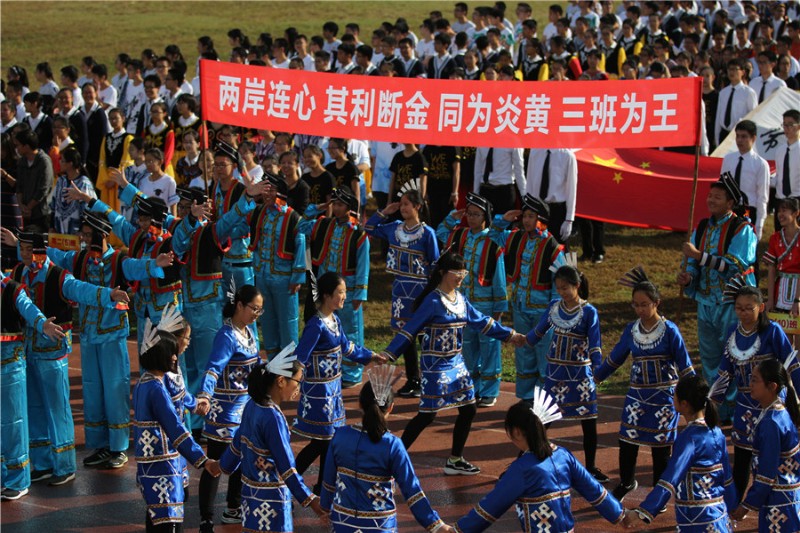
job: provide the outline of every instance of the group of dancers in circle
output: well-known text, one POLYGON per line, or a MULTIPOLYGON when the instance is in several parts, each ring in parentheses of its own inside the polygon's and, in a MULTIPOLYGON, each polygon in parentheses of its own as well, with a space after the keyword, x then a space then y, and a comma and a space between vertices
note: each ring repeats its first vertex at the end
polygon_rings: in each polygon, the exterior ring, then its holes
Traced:
MULTIPOLYGON (((198 269, 217 267, 237 230, 259 239, 259 225, 268 223, 273 203, 282 219, 271 228, 280 238, 271 252, 286 255, 292 275, 304 268, 293 264, 308 239, 316 273, 310 286, 314 309, 299 338, 279 351, 262 349, 256 324, 273 295, 250 282, 232 286, 223 310, 224 324, 214 333, 211 354, 193 395, 178 364, 196 332, 175 303, 154 306, 139 324, 141 375, 133 395, 137 480, 146 504, 147 531, 181 531, 189 463, 202 471, 199 492, 201 531, 214 531, 213 509, 221 471, 228 475, 226 522, 241 521, 244 531, 293 531, 293 502, 312 509, 333 532, 396 531, 397 521, 394 489, 397 484, 419 525, 430 531, 482 531, 515 504, 522 531, 572 531, 576 525, 571 510, 571 490, 579 492, 608 521, 629 528, 655 520, 673 496, 679 531, 733 531, 734 521, 757 511, 761 531, 800 531, 800 413, 795 389, 800 385, 800 364, 790 341, 778 325, 768 319, 762 294, 742 277, 733 277, 726 290, 739 322, 729 331, 717 376, 709 383, 695 373, 678 327, 659 314, 660 293, 639 267, 619 281, 630 288, 635 316, 610 354, 603 360, 598 312, 588 301, 588 280, 546 230, 548 205, 529 194, 522 201, 523 210, 493 216, 485 198, 470 193, 465 212, 453 211, 436 230, 419 221, 424 202, 414 187, 366 222, 365 233, 388 241, 387 269, 393 276, 392 326, 396 336, 382 352, 373 352, 348 337, 346 306, 354 307, 348 277, 357 278, 364 235, 349 227, 352 194, 345 187, 335 191, 331 204, 312 205, 302 218, 279 202, 286 192, 283 180, 269 175, 263 182, 220 189, 215 208, 226 207, 212 224, 205 196, 189 190, 183 219, 170 220, 163 205, 126 187, 120 197, 139 209, 139 230, 95 199, 83 227, 105 238, 113 227, 123 242, 150 248, 146 264, 153 301, 169 290, 173 257, 187 254, 196 263, 183 266, 193 277, 198 269), (475 475, 481 470, 462 456, 479 401, 490 407, 499 392, 499 345, 502 341, 515 345, 518 402, 505 413, 505 434, 521 452, 494 486, 467 515, 448 525, 431 506, 415 473, 407 451, 440 411, 458 408, 445 475, 475 475), (611 493, 602 486, 610 479, 597 468, 597 385, 632 356, 631 376, 619 432, 620 482, 611 493), (399 357, 405 355, 407 378, 419 377, 419 411, 398 438, 388 431, 399 357), (345 361, 368 366, 359 398, 361 424, 347 426, 341 388, 345 361), (654 489, 635 510, 626 510, 620 502, 637 486, 635 471, 640 446, 652 448, 654 489), (585 464, 547 438, 547 427, 560 420, 580 420, 584 437, 585 464), (735 383, 737 387, 732 436, 735 451, 732 468, 716 408, 735 383), (505 309, 492 294, 512 285, 513 330, 495 319, 505 309), (202 417, 207 451, 197 445, 185 412, 202 417), (318 457, 320 475, 311 489, 301 476, 318 457), (295 459, 289 440, 292 433, 310 440, 295 459), (297 414, 290 426, 280 406, 297 399, 297 414), (678 434, 679 414, 689 425, 678 434)), ((47 261, 41 236, 19 236, 22 269, 3 281, 4 317, 8 293, 31 338, 65 335, 32 304, 21 284, 47 261)), ((107 290, 79 302, 110 307, 123 297, 107 290)), ((215 168, 236 157, 223 148, 215 156, 215 168)), ((148 277, 128 267, 129 276, 148 286, 148 277)), ((75 191, 74 201, 90 201, 75 191)))

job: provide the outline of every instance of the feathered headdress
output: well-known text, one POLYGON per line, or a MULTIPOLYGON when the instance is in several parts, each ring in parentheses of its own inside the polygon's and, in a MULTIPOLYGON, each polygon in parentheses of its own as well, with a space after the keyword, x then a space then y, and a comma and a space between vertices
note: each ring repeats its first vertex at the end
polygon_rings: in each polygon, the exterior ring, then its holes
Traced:
POLYGON ((715 381, 709 389, 707 396, 707 400, 711 400, 716 396, 721 393, 723 393, 727 390, 731 380, 730 374, 725 374, 719 375, 715 381))
POLYGON ((236 303, 235 302, 236 290, 236 285, 234 277, 231 277, 229 287, 226 293, 227 300, 232 304, 236 303))
POLYGON ((727 282, 723 291, 723 303, 733 303, 739 290, 740 289, 745 286, 750 286, 746 276, 742 274, 740 274, 733 277, 727 282))
POLYGON ((622 278, 618 279, 618 284, 628 287, 633 288, 639 283, 649 281, 647 276, 642 266, 637 266, 625 273, 622 278))
POLYGON ((543 388, 535 387, 534 392, 533 404, 531 408, 533 414, 537 416, 543 425, 546 425, 562 418, 562 414, 557 403, 555 401, 543 388))
POLYGON ((413 190, 420 191, 420 181, 419 177, 414 179, 410 180, 403 184, 400 189, 399 192, 401 196, 406 193, 413 190))
POLYGON ((560 267, 565 266, 571 266, 576 269, 578 264, 577 258, 577 254, 574 252, 568 252, 558 256, 549 269, 554 274, 560 267))
POLYGON ((266 368, 270 373, 287 377, 292 377, 294 362, 298 359, 294 352, 296 345, 293 341, 267 363, 266 368))
POLYGON ((377 404, 381 407, 385 407, 390 393, 394 384, 401 377, 402 373, 396 376, 395 375, 396 366, 388 365, 371 366, 367 371, 367 375, 375 396, 377 404))
POLYGON ((173 333, 178 330, 183 328, 183 317, 176 306, 172 304, 168 304, 162 312, 161 319, 157 325, 157 329, 173 333))
POLYGON ((158 334, 158 328, 153 325, 149 318, 146 318, 144 329, 143 339, 141 347, 141 353, 145 353, 154 346, 160 341, 160 337, 158 334))
POLYGON ((305 251, 305 260, 306 270, 309 275, 311 288, 312 301, 316 302, 318 298, 318 294, 317 281, 313 271, 313 265, 311 257, 311 252, 308 246, 305 251))

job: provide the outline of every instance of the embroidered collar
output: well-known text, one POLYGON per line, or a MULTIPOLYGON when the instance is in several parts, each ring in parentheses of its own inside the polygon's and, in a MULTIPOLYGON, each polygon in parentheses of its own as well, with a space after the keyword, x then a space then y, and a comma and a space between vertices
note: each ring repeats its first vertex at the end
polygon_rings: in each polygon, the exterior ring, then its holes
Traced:
POLYGON ((631 330, 634 344, 641 350, 649 350, 655 348, 662 340, 666 330, 666 322, 662 316, 651 330, 646 331, 641 323, 640 319, 636 320, 631 330))
MULTIPOLYGON (((758 425, 768 412, 772 410, 782 410, 784 407, 779 396, 776 400, 771 403, 768 407, 764 408, 760 414, 756 419, 753 425, 753 428, 757 427, 758 425)), ((754 432, 751 432, 751 435, 754 435, 754 432)))
POLYGON ((420 223, 412 228, 406 228, 404 223, 402 223, 397 225, 395 232, 395 237, 400 245, 402 247, 407 248, 419 240, 424 234, 424 223, 420 223))
POLYGON ((730 336, 726 344, 726 348, 731 357, 738 361, 744 361, 748 360, 758 353, 761 347, 761 339, 756 330, 748 334, 744 333, 740 323, 734 332, 730 336), (747 349, 740 349, 737 343, 737 337, 740 335, 746 339, 755 335, 755 339, 751 347, 747 349))
POLYGON ((439 289, 438 288, 434 290, 439 294, 441 301, 447 312, 460 318, 466 317, 466 306, 464 298, 460 292, 456 291, 454 300, 452 299, 439 289))
POLYGON ((781 239, 786 249, 782 254, 778 256, 776 262, 781 262, 793 249, 797 243, 800 236, 800 231, 796 232, 795 235, 790 242, 787 242, 785 233, 785 229, 782 228, 780 232, 781 239))
POLYGON ((330 332, 337 336, 339 335, 339 325, 335 313, 331 313, 330 317, 324 317, 321 313, 317 313, 321 321, 330 332))
POLYGON ((560 300, 557 305, 553 305, 550 310, 550 319, 555 328, 561 331, 570 331, 580 323, 583 317, 583 307, 585 302, 581 300, 576 310, 567 310, 563 300, 560 300))

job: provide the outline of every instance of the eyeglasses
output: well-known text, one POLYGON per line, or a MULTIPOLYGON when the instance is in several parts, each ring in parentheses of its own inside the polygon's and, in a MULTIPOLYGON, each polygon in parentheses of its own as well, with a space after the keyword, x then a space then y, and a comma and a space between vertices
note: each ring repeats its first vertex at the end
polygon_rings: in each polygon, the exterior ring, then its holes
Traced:
POLYGON ((248 307, 252 312, 258 316, 262 315, 264 311, 262 307, 258 307, 251 304, 247 304, 246 307, 248 307))
POLYGON ((790 128, 797 127, 798 125, 798 123, 783 123, 782 126, 784 128, 790 128))
POLYGON ((749 306, 745 307, 741 306, 735 306, 735 312, 740 313, 744 313, 753 312, 759 307, 757 306, 749 306))
POLYGON ((449 272, 455 276, 459 278, 464 278, 468 275, 469 271, 467 270, 450 270, 449 272))

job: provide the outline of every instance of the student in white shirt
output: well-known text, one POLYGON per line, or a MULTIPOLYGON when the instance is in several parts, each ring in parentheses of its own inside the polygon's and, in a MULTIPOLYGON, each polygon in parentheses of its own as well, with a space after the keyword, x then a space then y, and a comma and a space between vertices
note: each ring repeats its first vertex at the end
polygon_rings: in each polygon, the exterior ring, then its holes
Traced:
POLYGON ((97 101, 104 111, 108 112, 112 108, 117 107, 118 94, 116 90, 109 81, 107 67, 102 64, 97 64, 92 67, 91 73, 92 75, 92 80, 97 89, 97 101))
POLYGON ((571 149, 531 149, 528 159, 526 193, 542 200, 549 205, 550 213, 547 230, 562 244, 566 242, 570 236, 575 218, 575 214, 577 187, 577 160, 571 149))
POLYGON ((348 43, 341 43, 337 49, 336 54, 338 67, 337 68, 337 73, 342 74, 348 74, 354 70, 357 66, 353 59, 355 53, 355 49, 353 45, 348 43))
MULTIPOLYGON (((775 188, 775 195, 777 199, 800 196, 800 110, 792 109, 784 111, 782 125, 785 136, 785 141, 777 146, 774 152, 776 172, 774 180, 770 185, 775 188)), ((777 223, 777 211, 776 214, 776 228, 780 227, 777 223)))
POLYGON ((325 41, 323 45, 323 50, 332 54, 336 51, 341 44, 341 40, 336 38, 339 28, 335 22, 329 21, 323 24, 322 31, 323 37, 325 41))
POLYGON ((514 208, 518 190, 520 196, 524 196, 526 189, 526 181, 522 149, 491 148, 481 147, 476 149, 474 169, 473 192, 487 199, 492 205, 495 214, 502 214, 514 208))
POLYGON ((435 29, 433 22, 429 19, 425 19, 419 28, 421 37, 417 43, 415 52, 418 59, 423 60, 434 55, 433 36, 435 29))
POLYGON ((301 34, 297 36, 294 42, 294 47, 297 59, 303 60, 304 70, 313 72, 315 70, 314 63, 314 57, 308 52, 308 39, 306 35, 301 34))
POLYGON ((757 106, 757 95, 754 90, 743 83, 744 66, 741 60, 735 59, 728 62, 727 71, 730 84, 721 90, 719 98, 715 123, 715 136, 719 145, 733 128, 739 120, 757 106))
POLYGON ((38 91, 40 95, 55 97, 58 92, 59 87, 53 79, 53 72, 48 62, 37 63, 34 74, 36 79, 41 85, 38 91))
POLYGON ((454 12, 454 21, 450 24, 454 32, 458 33, 463 31, 468 35, 470 43, 472 42, 476 27, 474 23, 468 19, 468 7, 466 3, 462 2, 455 3, 454 12))
POLYGON ((158 148, 150 148, 145 151, 145 165, 148 172, 149 176, 141 180, 138 186, 139 190, 148 197, 155 196, 164 200, 169 207, 172 214, 176 215, 176 209, 175 207, 179 200, 176 190, 177 188, 173 177, 163 172, 162 165, 164 158, 163 152, 158 148))
POLYGON ((722 161, 721 174, 729 172, 743 193, 747 196, 750 213, 750 219, 754 222, 756 235, 760 240, 766 216, 769 193, 769 168, 767 163, 754 149, 757 133, 757 128, 755 122, 748 120, 742 120, 736 124, 735 128, 737 151, 726 154, 722 161))
POLYGON ((125 53, 121 53, 116 56, 114 65, 117 72, 111 79, 111 85, 116 89, 119 101, 119 96, 128 80, 127 65, 130 60, 130 56, 125 53))
POLYGON ((759 53, 757 57, 757 64, 760 76, 753 78, 750 82, 750 88, 756 93, 759 104, 766 100, 771 94, 782 87, 786 87, 786 83, 781 79, 774 75, 774 70, 777 64, 777 58, 775 54, 768 50, 764 50, 759 53))
POLYGON ((272 47, 272 53, 273 57, 272 64, 273 68, 288 69, 289 63, 289 59, 287 55, 288 49, 288 41, 283 38, 278 38, 274 40, 272 47))

